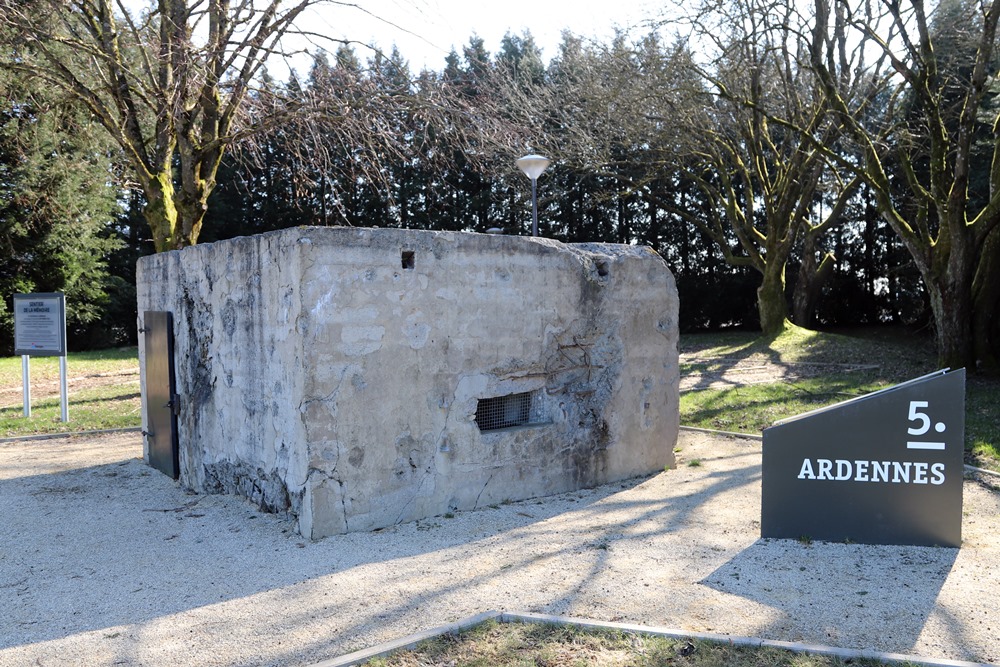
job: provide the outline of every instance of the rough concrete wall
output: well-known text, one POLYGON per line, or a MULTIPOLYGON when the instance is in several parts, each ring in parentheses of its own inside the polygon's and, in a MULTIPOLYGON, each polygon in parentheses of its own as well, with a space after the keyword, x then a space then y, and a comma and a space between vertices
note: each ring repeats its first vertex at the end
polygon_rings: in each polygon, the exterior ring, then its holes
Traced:
POLYGON ((549 494, 651 472, 672 464, 677 428, 677 298, 673 278, 660 258, 648 249, 615 245, 567 246, 551 240, 459 233, 339 228, 299 228, 152 257, 142 272, 140 288, 140 308, 174 310, 177 320, 178 386, 193 399, 182 410, 182 481, 196 490, 238 492, 273 508, 284 504, 298 519, 300 532, 311 537, 380 527, 454 510, 549 494), (537 392, 544 424, 481 433, 474 417, 480 399, 528 391, 537 392))
POLYGON ((303 231, 308 258, 303 258, 303 334, 307 376, 303 406, 310 459, 301 527, 314 537, 351 530, 365 530, 460 509, 554 493, 647 473, 671 464, 677 426, 677 299, 673 279, 662 260, 648 249, 614 245, 567 246, 551 240, 469 234, 345 229, 303 231), (533 390, 539 391, 548 425, 481 433, 474 420, 478 399, 533 390))
MULTIPOLYGON (((139 316, 147 309, 173 312, 175 336, 175 366, 180 407, 178 420, 180 480, 185 486, 203 492, 227 492, 245 496, 269 511, 299 513, 306 475, 303 429, 297 399, 302 393, 301 337, 296 330, 299 315, 301 271, 298 265, 299 251, 277 235, 260 235, 155 255, 139 260, 137 277, 139 316)), ((143 369, 145 352, 140 344, 140 364, 143 369)))

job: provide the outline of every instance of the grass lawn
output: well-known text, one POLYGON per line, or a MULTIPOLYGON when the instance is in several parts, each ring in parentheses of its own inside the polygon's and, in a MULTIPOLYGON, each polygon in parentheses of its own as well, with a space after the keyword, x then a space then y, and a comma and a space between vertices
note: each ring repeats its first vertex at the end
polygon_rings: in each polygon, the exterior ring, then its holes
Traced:
MULTIPOLYGON (((868 367, 847 371, 834 366, 809 378, 735 387, 682 391, 680 398, 681 424, 689 426, 754 434, 778 420, 854 397, 938 370, 933 347, 928 340, 896 330, 878 330, 848 334, 822 333, 791 327, 781 335, 769 339, 752 332, 735 332, 681 335, 680 350, 690 361, 681 363, 681 377, 695 372, 722 371, 736 363, 817 364, 854 364, 868 367)), ((1000 470, 1000 379, 968 376, 966 391, 966 461, 974 465, 1000 470)))
POLYGON ((26 419, 23 415, 22 366, 20 357, 0 358, 0 438, 36 434, 70 432, 139 426, 141 422, 137 350, 133 347, 101 351, 69 354, 67 360, 69 405, 69 423, 60 423, 59 357, 32 357, 30 361, 31 417, 26 419))
POLYGON ((427 640, 413 650, 396 652, 385 658, 377 658, 364 663, 364 667, 428 667, 433 666, 466 667, 578 667, 612 665, 616 667, 814 667, 871 666, 884 664, 875 661, 810 655, 772 648, 752 648, 698 640, 690 641, 612 631, 592 631, 562 626, 489 621, 461 633, 427 640))

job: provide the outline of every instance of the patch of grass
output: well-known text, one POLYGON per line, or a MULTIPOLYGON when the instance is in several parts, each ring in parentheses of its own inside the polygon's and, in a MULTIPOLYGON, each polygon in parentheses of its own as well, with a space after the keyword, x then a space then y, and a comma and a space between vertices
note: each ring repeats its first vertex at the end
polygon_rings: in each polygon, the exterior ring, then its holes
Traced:
POLYGON ((892 384, 859 374, 850 373, 833 376, 829 375, 793 381, 718 389, 710 389, 682 392, 680 399, 680 413, 681 423, 688 426, 753 434, 758 434, 776 421, 873 391, 892 384))
POLYGON ((32 401, 31 418, 24 418, 22 405, 0 408, 0 437, 11 437, 36 434, 43 434, 133 427, 141 424, 139 385, 137 379, 128 385, 112 385, 70 392, 68 408, 69 422, 65 423, 60 422, 61 410, 59 396, 32 401))
POLYGON ((613 665, 617 667, 841 667, 847 665, 870 667, 881 664, 875 661, 854 659, 847 661, 834 657, 812 655, 765 647, 739 647, 728 644, 696 640, 672 639, 612 630, 591 631, 573 627, 488 621, 459 635, 448 635, 422 642, 415 650, 401 651, 363 663, 367 667, 408 667, 431 666, 474 667, 568 667, 600 665, 613 665))
POLYGON ((783 332, 775 336, 762 336, 758 333, 745 331, 684 334, 680 340, 681 352, 696 356, 698 361, 682 365, 681 372, 686 372, 724 369, 734 361, 750 362, 848 364, 879 364, 877 375, 889 383, 918 376, 936 370, 933 344, 927 339, 896 328, 852 329, 848 333, 818 332, 788 324, 783 332))
POLYGON ((992 379, 975 378, 967 382, 966 403, 966 448, 969 453, 968 460, 973 465, 1000 471, 1000 380, 992 379))
MULTIPOLYGON (((758 434, 776 421, 886 387, 937 370, 933 346, 926 338, 911 335, 902 330, 890 328, 851 331, 850 335, 809 331, 792 326, 776 337, 762 337, 752 332, 733 332, 685 335, 681 337, 681 352, 697 354, 698 362, 682 365, 681 374, 702 370, 719 370, 735 361, 759 360, 781 363, 877 364, 877 368, 847 372, 831 372, 805 379, 739 387, 685 391, 680 396, 681 423, 688 426, 753 434, 758 434)), ((1000 471, 1000 379, 969 375, 966 388, 966 460, 973 465, 1000 471)))
POLYGON ((688 467, 699 467, 703 464, 702 463, 699 459, 693 459, 687 463, 688 467))
POLYGON ((30 362, 31 404, 32 417, 23 418, 21 357, 0 358, 0 437, 6 437, 131 427, 139 426, 141 422, 137 351, 134 347, 110 350, 70 354, 67 358, 69 423, 60 422, 59 371, 58 357, 32 357, 30 362))

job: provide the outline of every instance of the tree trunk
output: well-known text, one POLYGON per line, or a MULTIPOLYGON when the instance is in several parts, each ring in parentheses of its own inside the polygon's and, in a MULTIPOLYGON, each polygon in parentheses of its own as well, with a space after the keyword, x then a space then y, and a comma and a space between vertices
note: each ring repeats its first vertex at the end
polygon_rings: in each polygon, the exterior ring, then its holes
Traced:
POLYGON ((161 174, 156 177, 145 181, 142 185, 146 200, 143 214, 151 231, 156 252, 163 252, 195 245, 198 240, 207 208, 207 193, 202 198, 177 196, 170 174, 161 174))
POLYGON ((975 370, 975 360, 972 330, 972 315, 971 280, 960 280, 958 276, 932 283, 925 280, 935 321, 936 329, 935 333, 938 353, 938 364, 940 368, 964 368, 975 370))
POLYGON ((178 213, 174 200, 174 187, 169 173, 161 174, 153 177, 141 179, 142 188, 146 201, 143 211, 143 215, 149 227, 151 233, 155 251, 159 253, 178 248, 177 240, 178 213))
POLYGON ((994 374, 1000 373, 1000 262, 1000 227, 993 230, 987 237, 980 252, 980 258, 973 284, 973 341, 976 357, 983 372, 994 374))
POLYGON ((803 255, 792 299, 792 321, 799 326, 806 328, 813 328, 817 301, 819 297, 823 286, 833 272, 835 258, 832 253, 827 252, 817 267, 816 257, 816 240, 814 236, 806 233, 804 241, 803 255))
POLYGON ((919 255, 911 250, 919 268, 927 290, 935 322, 939 368, 966 368, 973 372, 976 368, 975 347, 973 341, 973 286, 981 244, 976 244, 975 231, 964 224, 964 216, 960 207, 956 206, 949 210, 942 211, 938 238, 932 246, 929 261, 919 261, 919 255))
POLYGON ((784 330, 788 317, 788 309, 785 294, 785 266, 784 262, 769 263, 765 267, 762 282, 757 291, 760 322, 762 332, 765 336, 777 334, 784 330))

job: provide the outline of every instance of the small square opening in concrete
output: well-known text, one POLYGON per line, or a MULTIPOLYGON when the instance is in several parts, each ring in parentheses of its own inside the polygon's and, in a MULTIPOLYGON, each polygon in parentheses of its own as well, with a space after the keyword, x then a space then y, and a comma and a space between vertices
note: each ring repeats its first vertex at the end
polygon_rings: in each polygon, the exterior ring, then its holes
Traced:
POLYGON ((415 265, 415 252, 413 251, 403 250, 401 253, 401 264, 402 268, 410 270, 414 269, 415 265))
POLYGON ((541 423, 545 421, 540 404, 540 398, 537 391, 531 391, 480 399, 477 404, 475 420, 480 431, 492 431, 521 426, 541 423))

